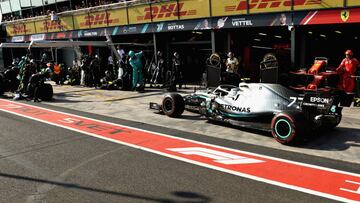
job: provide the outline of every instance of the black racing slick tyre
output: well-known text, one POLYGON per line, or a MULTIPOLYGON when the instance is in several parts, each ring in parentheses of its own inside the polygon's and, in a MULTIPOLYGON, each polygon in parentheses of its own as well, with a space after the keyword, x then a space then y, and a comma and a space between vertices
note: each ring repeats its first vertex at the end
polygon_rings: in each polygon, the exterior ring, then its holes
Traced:
POLYGON ((184 100, 182 96, 178 94, 166 94, 162 102, 162 109, 164 114, 170 117, 180 117, 182 113, 183 113, 185 109, 185 105, 184 100))
POLYGON ((51 84, 45 84, 40 86, 38 92, 39 90, 39 98, 44 101, 48 101, 52 100, 53 94, 53 89, 51 84))
POLYGON ((273 117, 271 124, 271 129, 272 135, 276 141, 282 144, 287 145, 294 145, 299 144, 299 142, 303 141, 306 127, 305 125, 305 121, 304 117, 300 114, 292 113, 279 113, 273 117))

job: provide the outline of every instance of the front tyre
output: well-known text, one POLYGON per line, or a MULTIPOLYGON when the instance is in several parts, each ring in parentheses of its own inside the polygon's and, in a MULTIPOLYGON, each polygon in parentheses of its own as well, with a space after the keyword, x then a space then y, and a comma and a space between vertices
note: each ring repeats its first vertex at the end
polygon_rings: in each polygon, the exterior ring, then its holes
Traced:
POLYGON ((184 100, 182 96, 178 94, 166 94, 162 102, 162 109, 165 115, 169 116, 170 117, 180 117, 182 113, 183 113, 185 109, 185 105, 184 100))
POLYGON ((304 125, 305 123, 303 117, 299 114, 284 113, 280 113, 280 114, 275 115, 272 120, 271 125, 272 135, 276 141, 282 144, 289 145, 294 145, 296 144, 303 139, 304 135, 303 131, 306 126, 304 125))

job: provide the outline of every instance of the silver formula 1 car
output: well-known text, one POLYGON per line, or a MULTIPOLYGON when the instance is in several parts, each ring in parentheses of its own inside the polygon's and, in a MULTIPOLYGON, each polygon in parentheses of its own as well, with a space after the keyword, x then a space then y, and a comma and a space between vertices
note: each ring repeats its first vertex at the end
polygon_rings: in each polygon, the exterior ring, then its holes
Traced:
POLYGON ((199 113, 207 118, 208 120, 221 122, 243 127, 256 129, 270 131, 275 139, 282 144, 292 145, 301 141, 305 137, 311 134, 310 129, 334 128, 340 123, 342 116, 342 106, 350 106, 352 98, 347 98, 346 94, 340 91, 325 92, 314 92, 302 94, 298 94, 287 88, 278 84, 250 83, 240 83, 238 87, 229 85, 221 85, 213 90, 200 90, 188 95, 184 96, 177 94, 166 94, 161 104, 154 103, 150 103, 150 108, 161 112, 170 117, 179 117, 183 113, 185 109, 191 111, 199 113))

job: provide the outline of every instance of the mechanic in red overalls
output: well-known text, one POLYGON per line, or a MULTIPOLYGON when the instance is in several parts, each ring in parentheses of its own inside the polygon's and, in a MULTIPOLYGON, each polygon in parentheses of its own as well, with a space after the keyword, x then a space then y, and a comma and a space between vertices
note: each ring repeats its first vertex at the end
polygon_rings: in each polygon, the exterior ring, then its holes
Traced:
POLYGON ((345 90, 344 91, 349 93, 354 91, 355 85, 355 78, 353 77, 351 77, 355 75, 356 68, 360 68, 360 64, 358 60, 355 58, 353 58, 353 53, 350 49, 345 52, 346 58, 344 58, 339 66, 336 70, 339 73, 340 77, 340 82, 339 84, 341 89, 345 90))

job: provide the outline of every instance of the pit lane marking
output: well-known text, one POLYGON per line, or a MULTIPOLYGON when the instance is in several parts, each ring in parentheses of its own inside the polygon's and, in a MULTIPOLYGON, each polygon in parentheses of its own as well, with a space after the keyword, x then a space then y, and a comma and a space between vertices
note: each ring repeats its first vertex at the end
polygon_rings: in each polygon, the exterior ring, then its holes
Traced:
POLYGON ((291 161, 223 147, 186 139, 126 126, 98 120, 75 115, 52 110, 7 100, 0 99, 0 110, 6 112, 52 125, 71 130, 84 134, 150 152, 171 158, 205 167, 243 177, 315 195, 346 202, 360 202, 360 196, 354 186, 349 186, 349 183, 360 182, 360 175, 343 171, 291 161), (227 161, 235 160, 240 157, 262 161, 257 163, 235 164, 226 164, 227 161), (186 148, 197 149, 195 153, 185 154, 170 149, 180 149, 183 153, 186 148), (214 153, 223 155, 219 157, 211 157, 214 153), (198 155, 199 149, 203 154, 198 155), (225 162, 221 162, 222 158, 225 162))

